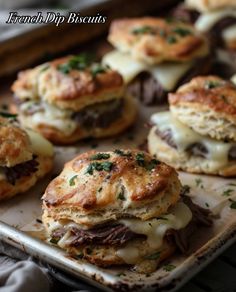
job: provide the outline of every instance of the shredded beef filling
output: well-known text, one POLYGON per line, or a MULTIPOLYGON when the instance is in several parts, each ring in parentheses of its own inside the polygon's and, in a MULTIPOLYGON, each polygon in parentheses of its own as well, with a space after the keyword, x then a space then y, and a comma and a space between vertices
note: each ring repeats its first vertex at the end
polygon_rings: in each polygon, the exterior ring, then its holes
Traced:
POLYGON ((38 170, 38 166, 39 164, 36 159, 38 157, 34 155, 32 160, 16 165, 12 167, 1 167, 2 170, 6 176, 7 180, 10 184, 15 185, 16 181, 22 177, 29 176, 38 170))
POLYGON ((206 158, 206 157, 208 153, 208 149, 205 147, 206 146, 200 143, 195 143, 190 145, 188 146, 190 147, 187 147, 186 151, 192 155, 195 156, 206 158))
MULTIPOLYGON (((120 246, 133 239, 142 238, 146 239, 146 236, 141 234, 137 234, 132 231, 127 227, 122 224, 118 223, 116 224, 108 223, 89 230, 85 230, 72 227, 71 232, 73 236, 73 240, 70 245, 76 247, 78 246, 91 244, 104 245, 116 245, 120 246)), ((167 240, 173 241, 181 252, 186 253, 189 248, 189 240, 190 236, 194 233, 199 225, 208 226, 212 225, 211 215, 210 211, 203 208, 193 203, 190 198, 183 194, 182 197, 185 204, 189 207, 192 212, 193 216, 191 221, 185 228, 178 230, 168 230, 165 236, 167 240)), ((61 228, 54 231, 52 235, 52 239, 56 241, 63 237, 66 232, 66 228, 61 228)), ((185 194, 188 190, 184 190, 185 194)))
POLYGON ((96 127, 101 128, 105 128, 107 127, 121 116, 123 111, 124 105, 124 99, 116 99, 114 100, 102 103, 98 103, 94 105, 86 107, 86 108, 78 112, 74 113, 73 114, 71 118, 75 120, 84 127, 87 128, 91 128, 96 127))
MULTIPOLYGON (((194 143, 190 145, 184 150, 187 152, 191 155, 204 158, 207 158, 208 150, 206 146, 204 144, 200 143, 194 143)), ((161 138, 164 141, 171 147, 177 149, 177 146, 174 140, 170 129, 168 129, 165 131, 160 131, 159 129, 155 129, 155 134, 161 138)), ((228 160, 231 161, 236 160, 236 146, 232 146, 229 151, 228 156, 228 160)))
POLYGON ((175 142, 174 141, 171 130, 169 129, 168 129, 165 131, 161 131, 157 128, 155 131, 155 134, 161 138, 163 140, 171 147, 177 149, 177 146, 175 142))
POLYGON ((189 252, 190 244, 189 240, 194 233, 195 233, 198 228, 198 226, 204 226, 208 227, 212 226, 212 221, 211 212, 208 210, 203 208, 198 205, 194 204, 191 199, 187 196, 186 195, 182 195, 183 201, 190 209, 192 213, 192 219, 188 225, 184 228, 179 230, 176 230, 172 229, 167 231, 166 236, 167 240, 173 241, 176 245, 179 250, 180 251, 185 254, 189 252))
MULTIPOLYGON (((160 104, 166 101, 167 92, 162 86, 159 81, 154 78, 149 72, 142 72, 130 83, 128 87, 128 91, 134 96, 140 99, 143 104, 147 105, 160 104)), ((208 73, 211 65, 211 60, 209 56, 198 59, 195 63, 180 79, 177 83, 175 88, 179 87, 180 85, 189 81, 194 77, 198 75, 208 73)))
POLYGON ((180 5, 172 11, 171 16, 174 18, 178 19, 178 20, 193 24, 194 24, 200 15, 200 13, 198 11, 189 9, 184 5, 180 5))
POLYGON ((150 73, 146 72, 142 72, 132 81, 128 87, 128 91, 134 96, 140 99, 143 104, 147 105, 158 104, 162 103, 165 98, 167 93, 163 88, 162 86, 150 73))
MULTIPOLYGON (((140 234, 136 234, 127 227, 122 224, 118 223, 119 224, 114 224, 108 223, 89 230, 80 229, 73 227, 71 230, 71 234, 75 237, 71 243, 71 246, 77 246, 90 244, 107 245, 121 245, 127 242, 132 239, 137 238, 145 238, 145 236, 140 234)), ((66 232, 66 228, 62 228, 54 231, 51 237, 58 240, 63 237, 66 232)))

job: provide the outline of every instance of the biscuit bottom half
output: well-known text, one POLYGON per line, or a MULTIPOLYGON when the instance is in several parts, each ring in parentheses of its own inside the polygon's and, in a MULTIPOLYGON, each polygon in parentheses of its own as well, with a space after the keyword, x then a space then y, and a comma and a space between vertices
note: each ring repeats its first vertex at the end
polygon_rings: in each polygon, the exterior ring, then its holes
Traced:
POLYGON ((58 144, 69 144, 85 138, 91 137, 96 138, 112 136, 118 134, 131 126, 135 119, 137 112, 137 106, 135 100, 130 96, 126 96, 123 98, 114 98, 114 100, 106 103, 98 103, 88 107, 85 107, 81 112, 72 112, 74 111, 59 108, 53 105, 42 103, 38 106, 33 105, 34 109, 30 108, 30 110, 24 110, 28 107, 27 103, 24 103, 19 106, 19 118, 22 124, 39 132, 45 137, 51 141, 58 144))
POLYGON ((171 255, 176 250, 176 245, 173 238, 173 234, 186 227, 192 219, 192 213, 190 208, 184 202, 178 202, 175 206, 170 209, 168 213, 161 216, 144 221, 134 218, 122 218, 118 220, 109 221, 105 223, 88 228, 71 221, 62 220, 56 221, 48 215, 47 209, 44 211, 43 220, 45 226, 50 237, 50 242, 55 244, 64 249, 71 255, 76 258, 83 258, 96 265, 106 267, 118 265, 127 265, 134 266, 138 272, 151 272, 157 269, 158 264, 171 255))
POLYGON ((223 142, 211 139, 206 139, 202 136, 201 142, 190 143, 184 150, 180 150, 176 142, 171 134, 171 131, 167 132, 160 132, 156 125, 150 131, 148 138, 148 151, 158 159, 168 164, 177 169, 193 173, 201 173, 206 174, 219 175, 228 177, 236 175, 236 160, 235 153, 236 145, 232 145, 231 149, 229 144, 234 144, 232 143, 223 143, 223 142), (222 151, 220 156, 218 152, 221 149, 222 151))
POLYGON ((6 170, 2 167, 0 167, 0 201, 3 200, 8 199, 18 194, 26 191, 32 187, 36 182, 52 169, 53 161, 53 156, 43 156, 37 155, 36 158, 29 161, 25 163, 20 164, 6 170))

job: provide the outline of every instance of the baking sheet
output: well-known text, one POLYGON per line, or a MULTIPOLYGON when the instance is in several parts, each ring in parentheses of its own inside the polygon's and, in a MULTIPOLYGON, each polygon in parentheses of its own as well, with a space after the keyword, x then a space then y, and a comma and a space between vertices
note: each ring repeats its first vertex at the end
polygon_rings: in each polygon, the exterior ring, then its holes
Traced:
POLYGON ((69 147, 55 147, 55 164, 53 172, 29 191, 25 194, 18 196, 0 204, 0 220, 4 223, 0 223, 0 239, 5 241, 48 263, 68 272, 72 275, 83 279, 91 284, 108 291, 114 290, 119 291, 126 291, 130 290, 141 291, 147 290, 152 291, 156 290, 161 291, 173 291, 178 288, 226 248, 236 240, 236 209, 232 209, 236 200, 236 180, 232 179, 224 179, 214 176, 193 175, 181 172, 180 177, 183 185, 187 184, 191 187, 191 191, 190 195, 194 201, 206 208, 209 208, 215 215, 214 224, 213 228, 200 228, 192 239, 193 252, 188 256, 176 255, 166 262, 154 273, 141 275, 127 270, 123 268, 103 269, 87 263, 83 261, 76 261, 68 256, 61 250, 45 242, 44 237, 43 227, 41 223, 41 197, 46 186, 53 177, 60 172, 65 162, 71 159, 76 155, 83 152, 94 148, 102 151, 120 148, 135 148, 141 145, 145 140, 149 130, 145 125, 151 114, 164 109, 164 107, 146 107, 139 105, 140 110, 136 125, 131 129, 122 135, 108 139, 96 140, 88 140, 69 147), (175 268, 170 271, 166 271, 168 264, 172 264, 175 268))

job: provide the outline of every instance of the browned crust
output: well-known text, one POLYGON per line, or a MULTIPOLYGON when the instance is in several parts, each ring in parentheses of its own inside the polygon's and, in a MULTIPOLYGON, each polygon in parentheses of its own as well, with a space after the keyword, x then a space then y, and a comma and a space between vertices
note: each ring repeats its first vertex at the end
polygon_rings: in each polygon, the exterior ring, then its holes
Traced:
POLYGON ((222 113, 226 115, 233 116, 235 117, 236 113, 236 86, 232 82, 224 80, 216 76, 201 76, 194 78, 188 83, 182 86, 178 89, 176 93, 169 93, 168 98, 170 105, 175 106, 182 105, 186 106, 193 107, 197 106, 199 110, 206 107, 218 113, 222 113), (220 85, 213 88, 208 88, 207 84, 210 82, 215 82, 220 85))
POLYGON ((98 163, 105 162, 112 163, 112 168, 108 171, 103 170, 99 171, 95 170, 92 174, 87 173, 88 168, 91 163, 91 157, 98 152, 90 151, 77 156, 76 158, 66 164, 61 174, 51 182, 47 188, 43 197, 44 207, 48 213, 54 220, 67 219, 82 224, 94 225, 104 221, 122 217, 129 214, 145 220, 153 217, 157 214, 161 214, 166 213, 171 204, 175 204, 179 198, 180 192, 180 183, 176 171, 171 167, 163 163, 157 162, 150 171, 146 167, 138 165, 137 155, 141 153, 144 157, 145 163, 150 164, 153 158, 148 154, 144 152, 136 150, 124 150, 124 152, 129 152, 130 156, 123 156, 119 155, 114 152, 105 152, 111 156, 104 160, 97 160, 98 163), (70 186, 69 180, 76 175, 75 183, 70 186), (124 197, 123 199, 119 197, 121 190, 124 197))
MULTIPOLYGON (((202 36, 189 24, 173 21, 169 22, 164 19, 151 17, 142 17, 144 18, 122 19, 113 21, 110 28, 108 39, 115 47, 122 51, 131 53, 133 57, 148 63, 158 63, 164 61, 186 61, 194 58, 202 46, 207 46, 207 40, 202 36), (154 32, 136 34, 132 32, 135 28, 148 27, 154 32), (176 32, 176 28, 180 28, 192 32, 188 35, 182 36, 176 32), (170 42, 170 37, 175 38, 177 42, 170 42)), ((202 52, 198 54, 202 55, 202 52)))
MULTIPOLYGON (((76 256, 79 254, 83 254, 83 258, 89 262, 98 266, 105 268, 111 267, 112 266, 127 265, 123 259, 116 255, 118 247, 106 246, 92 246, 91 248, 89 247, 68 248, 67 251, 71 256, 76 256)), ((159 264, 171 256, 175 252, 176 248, 175 244, 164 239, 161 249, 157 251, 153 251, 151 253, 160 252, 160 256, 155 261, 155 266, 153 264, 153 260, 151 260, 152 263, 150 272, 147 269, 147 264, 145 267, 145 271, 138 271, 138 264, 136 267, 137 271, 143 273, 154 272, 154 266, 156 271, 159 264)), ((136 240, 136 244, 138 243, 143 250, 143 256, 147 256, 150 252, 150 248, 145 241, 140 240, 136 240)))
POLYGON ((71 70, 67 75, 59 70, 58 71, 58 66, 66 63, 73 56, 67 56, 39 66, 20 72, 17 79, 12 86, 12 90, 17 98, 24 99, 28 97, 31 99, 41 99, 54 104, 62 108, 68 108, 78 110, 90 104, 101 101, 110 99, 122 95, 124 89, 124 85, 122 77, 118 72, 108 68, 103 72, 93 75, 90 66, 83 70, 71 70))
POLYGON ((33 154, 32 151, 29 138, 26 132, 17 125, 12 123, 12 120, 5 118, 0 117, 0 166, 13 166, 31 159, 33 154))

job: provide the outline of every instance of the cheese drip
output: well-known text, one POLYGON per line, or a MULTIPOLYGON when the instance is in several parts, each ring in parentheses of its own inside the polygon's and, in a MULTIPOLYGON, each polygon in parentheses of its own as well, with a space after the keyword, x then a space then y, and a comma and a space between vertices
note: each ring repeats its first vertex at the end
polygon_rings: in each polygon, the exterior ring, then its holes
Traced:
MULTIPOLYGON (((156 251, 162 247, 163 239, 167 231, 171 229, 178 230, 184 228, 190 222, 192 218, 192 214, 188 206, 181 202, 178 202, 172 210, 170 214, 164 215, 159 219, 155 218, 146 221, 142 221, 138 219, 128 219, 120 220, 120 222, 131 229, 134 233, 142 234, 147 236, 147 242, 150 248, 150 254, 152 251, 156 251)), ((125 247, 118 250, 117 255, 121 258, 128 264, 135 264, 142 259, 142 255, 140 249, 136 247, 131 241, 125 247)))
POLYGON ((37 154, 43 156, 53 156, 54 151, 53 150, 53 145, 41 135, 29 129, 26 129, 26 131, 30 139, 32 147, 34 154, 37 154))
POLYGON ((159 131, 163 132, 169 129, 171 130, 172 136, 175 143, 177 146, 179 152, 185 152, 188 147, 193 144, 197 143, 201 143, 207 148, 208 152, 206 155, 207 159, 212 160, 214 163, 216 168, 226 165, 228 162, 228 153, 231 147, 236 146, 236 143, 226 143, 206 137, 195 132, 190 128, 183 124, 173 117, 169 111, 153 114, 150 121, 155 125, 156 125, 159 131))
POLYGON ((173 90, 177 85, 178 82, 191 67, 193 62, 175 63, 174 62, 168 63, 164 63, 153 66, 150 66, 138 61, 133 59, 127 54, 122 53, 118 51, 114 50, 103 57, 103 63, 118 71, 122 75, 125 82, 128 83, 132 81, 138 74, 145 71, 150 73, 162 86, 164 90, 169 91, 173 90))
POLYGON ((76 129, 77 127, 77 123, 71 119, 72 111, 67 109, 61 109, 55 106, 49 104, 45 102, 41 103, 42 107, 42 108, 37 110, 38 105, 39 106, 37 102, 29 101, 30 102, 25 102, 21 105, 20 110, 22 112, 27 114, 27 110, 30 106, 31 109, 36 109, 36 111, 31 115, 31 119, 30 120, 33 125, 38 126, 44 124, 48 125, 46 126, 51 126, 63 132, 63 134, 70 136, 76 129))
POLYGON ((201 14, 198 18, 195 24, 196 29, 202 32, 206 32, 210 30, 217 22, 226 17, 236 17, 236 9, 230 8, 232 9, 218 10, 201 14))

